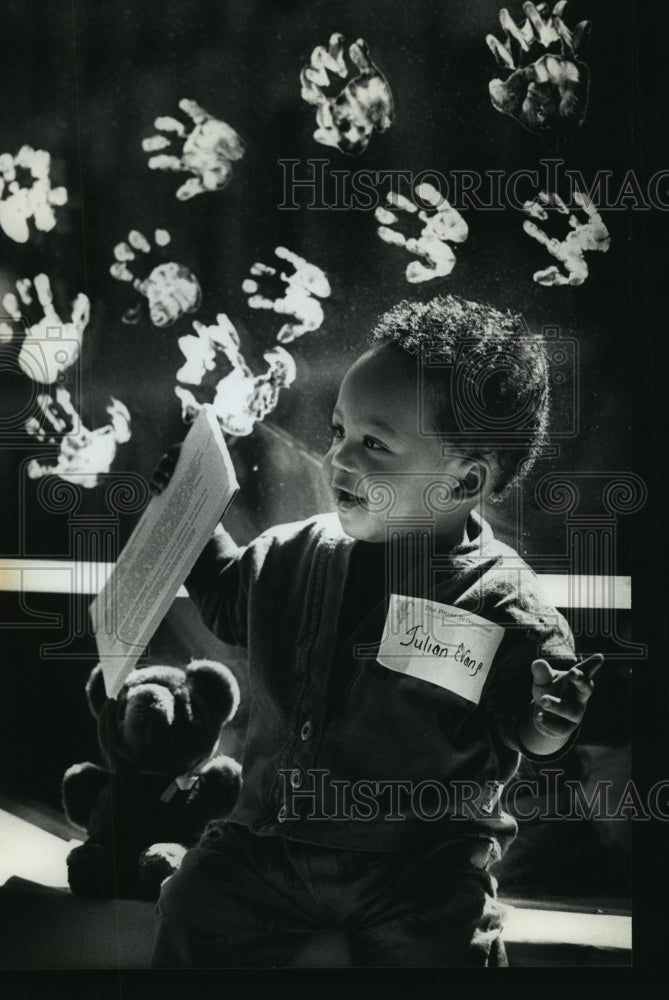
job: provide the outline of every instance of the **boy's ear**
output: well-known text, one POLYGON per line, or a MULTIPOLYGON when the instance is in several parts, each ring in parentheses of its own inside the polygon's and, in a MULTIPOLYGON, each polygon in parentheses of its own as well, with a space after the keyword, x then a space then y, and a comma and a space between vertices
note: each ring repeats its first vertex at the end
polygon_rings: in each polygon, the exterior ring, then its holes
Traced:
POLYGON ((462 470, 465 474, 460 477, 460 484, 459 489, 463 500, 471 500, 485 493, 489 487, 491 482, 492 472, 491 466, 485 458, 468 461, 466 468, 462 470))

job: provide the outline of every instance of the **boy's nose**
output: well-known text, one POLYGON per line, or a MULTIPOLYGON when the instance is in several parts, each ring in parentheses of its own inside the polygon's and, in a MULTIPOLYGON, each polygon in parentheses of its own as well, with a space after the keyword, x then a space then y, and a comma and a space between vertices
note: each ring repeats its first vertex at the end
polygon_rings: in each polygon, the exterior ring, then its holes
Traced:
POLYGON ((333 466, 341 471, 351 472, 355 470, 355 458, 354 449, 347 440, 333 442, 333 443, 326 457, 333 466))

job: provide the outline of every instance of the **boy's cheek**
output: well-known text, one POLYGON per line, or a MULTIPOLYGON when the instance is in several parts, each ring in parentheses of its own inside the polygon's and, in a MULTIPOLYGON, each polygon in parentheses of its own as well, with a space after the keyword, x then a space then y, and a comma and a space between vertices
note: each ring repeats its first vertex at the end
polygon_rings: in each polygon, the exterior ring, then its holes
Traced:
POLYGON ((329 448, 323 456, 321 460, 321 468, 326 477, 329 477, 331 472, 332 467, 332 463, 331 458, 332 448, 329 448))

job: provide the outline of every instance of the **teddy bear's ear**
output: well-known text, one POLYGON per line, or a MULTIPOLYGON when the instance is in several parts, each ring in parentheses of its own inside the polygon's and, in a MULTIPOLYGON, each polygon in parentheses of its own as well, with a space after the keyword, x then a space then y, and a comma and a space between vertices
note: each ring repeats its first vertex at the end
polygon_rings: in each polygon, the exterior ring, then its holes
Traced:
POLYGON ((106 701, 106 693, 101 665, 98 664, 91 673, 86 685, 86 692, 90 707, 93 714, 98 717, 106 701))
POLYGON ((195 691, 203 697, 210 706, 221 714, 223 723, 228 722, 235 714, 239 705, 240 695, 238 682, 230 669, 219 662, 208 660, 195 660, 186 669, 187 680, 192 684, 195 691))

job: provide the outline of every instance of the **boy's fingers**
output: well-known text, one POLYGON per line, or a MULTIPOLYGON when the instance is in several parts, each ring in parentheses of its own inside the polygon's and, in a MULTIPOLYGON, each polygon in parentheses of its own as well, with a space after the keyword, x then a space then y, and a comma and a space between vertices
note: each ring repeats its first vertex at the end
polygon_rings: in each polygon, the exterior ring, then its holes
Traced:
POLYGON ((151 492, 155 495, 162 493, 167 483, 167 478, 159 474, 157 470, 153 474, 149 486, 151 492))
POLYGON ((555 707, 561 705, 561 699, 557 697, 549 695, 543 695, 538 701, 537 703, 540 709, 553 711, 555 707))
POLYGON ((579 670, 583 673, 587 680, 591 680, 602 665, 604 661, 604 658, 602 654, 597 653, 590 656, 579 664, 578 665, 579 670))
POLYGON ((180 454, 181 444, 176 444, 171 446, 162 456, 153 472, 151 477, 150 488, 151 492, 157 495, 161 493, 171 480, 175 468, 180 454))
POLYGON ((532 662, 531 667, 534 683, 541 686, 548 684, 554 679, 554 672, 546 660, 538 659, 532 662))
POLYGON ((584 701, 588 699, 594 691, 594 683, 586 677, 577 675, 572 675, 570 679, 573 686, 584 701))
POLYGON ((574 723, 580 722, 583 714, 583 701, 576 704, 568 700, 561 699, 548 695, 543 695, 538 703, 539 710, 548 716, 556 716, 574 723))
MULTIPOLYGON (((543 735, 550 737, 561 737, 571 734, 574 729, 574 722, 550 713, 540 710, 536 713, 534 726, 543 735)), ((576 722, 581 722, 579 718, 576 722)))
POLYGON ((172 446, 162 455, 155 469, 167 473, 171 472, 174 468, 178 459, 180 446, 172 446))

